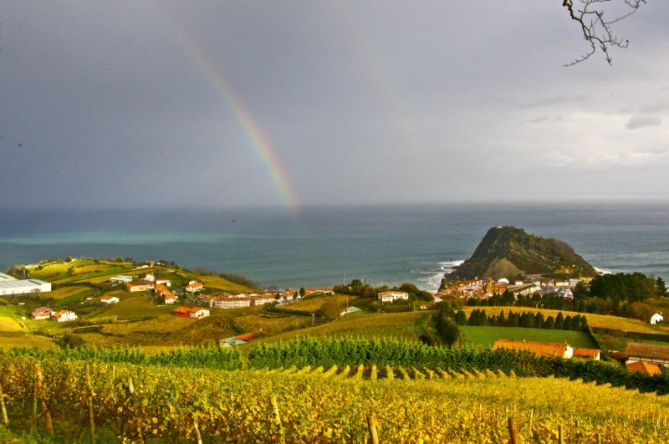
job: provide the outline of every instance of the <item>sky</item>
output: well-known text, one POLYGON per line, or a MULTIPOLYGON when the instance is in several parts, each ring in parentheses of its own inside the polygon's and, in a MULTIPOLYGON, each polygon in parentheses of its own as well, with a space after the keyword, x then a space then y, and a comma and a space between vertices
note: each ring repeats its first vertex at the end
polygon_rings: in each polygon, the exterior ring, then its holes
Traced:
POLYGON ((0 195, 0 207, 184 207, 283 206, 296 210, 305 205, 602 199, 667 199, 669 193, 669 1, 652 0, 635 15, 615 25, 615 32, 631 42, 627 50, 612 50, 612 67, 598 54, 574 67, 563 66, 588 50, 576 23, 570 21, 559 0, 501 2, 492 0, 407 2, 283 0, 175 1, 67 1, 0 0, 0 195))

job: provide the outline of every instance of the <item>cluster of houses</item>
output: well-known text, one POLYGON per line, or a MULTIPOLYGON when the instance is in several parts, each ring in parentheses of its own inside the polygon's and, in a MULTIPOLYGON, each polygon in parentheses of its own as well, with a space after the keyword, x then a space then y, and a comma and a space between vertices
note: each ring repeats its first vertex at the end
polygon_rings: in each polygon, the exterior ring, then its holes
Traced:
POLYGON ((471 298, 485 299, 497 295, 501 295, 508 291, 516 297, 525 296, 554 294, 569 299, 573 299, 573 291, 579 283, 587 283, 588 278, 562 280, 546 279, 536 276, 529 276, 523 280, 517 280, 513 282, 506 278, 502 278, 496 281, 489 279, 475 279, 455 282, 437 294, 438 297, 457 297, 466 299, 471 298))
MULTIPOLYGON (((629 342, 626 347, 625 352, 609 352, 610 356, 624 364, 629 371, 645 373, 651 375, 658 375, 662 373, 661 366, 669 367, 669 346, 629 342)), ((576 358, 599 360, 601 356, 600 349, 576 348, 564 343, 548 343, 518 340, 500 339, 493 344, 492 350, 504 349, 516 351, 526 351, 542 357, 558 357, 566 359, 576 358)))
POLYGON ((55 311, 48 307, 41 307, 36 309, 32 312, 31 317, 35 320, 54 320, 58 322, 64 322, 73 321, 77 319, 77 315, 73 312, 68 310, 63 310, 55 311))

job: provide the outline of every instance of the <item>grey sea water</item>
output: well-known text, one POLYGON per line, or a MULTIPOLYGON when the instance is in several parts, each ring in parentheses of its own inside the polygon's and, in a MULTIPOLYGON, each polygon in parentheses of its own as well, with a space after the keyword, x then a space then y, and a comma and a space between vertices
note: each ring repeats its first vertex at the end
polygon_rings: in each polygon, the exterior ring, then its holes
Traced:
POLYGON ((408 281, 430 290, 436 289, 443 274, 459 261, 469 256, 489 227, 500 225, 513 225, 525 228, 529 232, 566 241, 595 266, 608 271, 639 271, 669 279, 669 203, 589 203, 527 204, 462 204, 406 206, 306 207, 297 215, 279 208, 202 210, 184 209, 160 210, 88 210, 66 209, 32 210, 0 209, 0 268, 4 270, 17 263, 32 263, 46 258, 72 256, 103 257, 131 257, 138 260, 153 259, 171 260, 187 267, 204 267, 220 272, 242 273, 266 286, 330 285, 361 277, 372 283, 395 284, 408 281))

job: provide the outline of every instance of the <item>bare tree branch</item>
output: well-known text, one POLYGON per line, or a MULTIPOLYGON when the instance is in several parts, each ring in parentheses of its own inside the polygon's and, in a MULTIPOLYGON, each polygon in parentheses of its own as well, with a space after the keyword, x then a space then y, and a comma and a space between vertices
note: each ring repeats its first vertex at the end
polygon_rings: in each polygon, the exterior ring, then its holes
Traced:
POLYGON ((627 11, 610 19, 605 14, 606 10, 605 6, 614 0, 580 0, 581 5, 577 10, 574 6, 573 0, 563 0, 563 5, 568 11, 570 18, 579 23, 585 40, 587 41, 590 47, 587 53, 583 54, 564 66, 572 66, 587 59, 600 50, 603 54, 607 63, 612 64, 612 58, 609 53, 609 50, 614 47, 626 49, 630 42, 615 35, 612 29, 612 25, 634 14, 644 4, 646 4, 646 0, 623 0, 627 11))

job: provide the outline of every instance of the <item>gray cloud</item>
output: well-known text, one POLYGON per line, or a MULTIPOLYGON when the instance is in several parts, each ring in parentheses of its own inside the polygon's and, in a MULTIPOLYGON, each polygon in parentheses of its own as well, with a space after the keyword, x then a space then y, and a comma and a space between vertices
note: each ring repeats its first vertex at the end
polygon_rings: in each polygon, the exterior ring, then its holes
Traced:
POLYGON ((572 194, 645 193, 651 188, 669 189, 666 168, 649 167, 650 162, 666 156, 628 147, 662 147, 669 135, 659 122, 667 110, 666 86, 669 2, 653 2, 625 21, 622 35, 633 43, 629 49, 614 51, 612 68, 600 56, 566 70, 562 65, 586 50, 578 29, 556 2, 503 2, 475 0, 457 7, 439 0, 411 3, 390 0, 381 7, 374 2, 285 0, 281 2, 149 1, 47 2, 43 1, 0 2, 2 50, 0 61, 0 190, 0 206, 26 205, 133 206, 210 206, 283 204, 279 182, 283 174, 302 203, 360 203, 542 197, 560 199, 572 194), (626 125, 646 130, 628 132, 626 125))
POLYGON ((625 127, 630 130, 634 130, 643 128, 656 127, 661 125, 661 120, 659 117, 650 115, 644 115, 640 116, 634 116, 629 119, 625 127))

